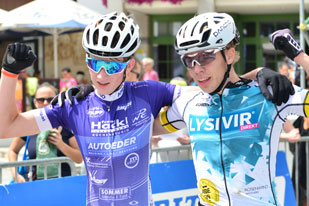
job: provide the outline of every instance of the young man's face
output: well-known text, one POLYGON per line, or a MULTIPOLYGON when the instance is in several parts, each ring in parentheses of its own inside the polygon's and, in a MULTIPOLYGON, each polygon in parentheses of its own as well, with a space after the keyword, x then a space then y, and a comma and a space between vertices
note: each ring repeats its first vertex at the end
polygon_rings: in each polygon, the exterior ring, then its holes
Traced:
MULTIPOLYGON (((103 68, 97 73, 91 69, 89 67, 90 77, 91 79, 93 84, 99 93, 105 95, 110 94, 116 90, 117 88, 121 83, 123 81, 124 71, 110 75, 106 73, 105 69, 103 68)), ((110 59, 105 58, 101 58, 90 55, 89 57, 105 61, 119 62, 123 62, 123 58, 114 59, 108 58, 110 59)), ((128 72, 132 69, 131 60, 129 64, 126 69, 128 70, 125 72, 128 72)))
MULTIPOLYGON (((192 68, 188 68, 188 70, 193 79, 204 92, 209 93, 213 92, 219 86, 223 79, 225 71, 226 71, 227 67, 227 65, 223 58, 223 57, 220 51, 214 54, 215 58, 210 62, 203 66, 199 65, 198 63, 194 63, 194 67, 192 68)), ((194 52, 192 55, 194 56, 194 52)))

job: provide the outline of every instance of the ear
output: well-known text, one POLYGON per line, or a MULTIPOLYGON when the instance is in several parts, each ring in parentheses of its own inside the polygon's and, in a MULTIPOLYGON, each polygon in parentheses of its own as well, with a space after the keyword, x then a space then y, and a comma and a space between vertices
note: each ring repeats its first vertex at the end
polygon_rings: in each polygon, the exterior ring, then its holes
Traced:
POLYGON ((129 63, 127 67, 127 73, 131 71, 134 67, 135 63, 135 59, 133 58, 131 58, 129 63))
POLYGON ((226 57, 228 59, 226 59, 228 64, 232 64, 234 62, 235 56, 235 48, 231 47, 233 48, 228 49, 226 57))

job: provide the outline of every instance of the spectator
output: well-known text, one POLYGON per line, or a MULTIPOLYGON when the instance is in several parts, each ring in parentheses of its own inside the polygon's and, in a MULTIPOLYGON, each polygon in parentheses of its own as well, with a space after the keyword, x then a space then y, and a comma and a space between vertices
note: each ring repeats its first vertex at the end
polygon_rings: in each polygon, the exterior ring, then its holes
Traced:
POLYGON ((130 72, 126 72, 126 81, 140 81, 141 79, 141 65, 140 61, 136 58, 134 58, 135 60, 135 64, 133 68, 130 72))
MULTIPOLYGON (((30 159, 38 159, 38 156, 44 156, 42 155, 37 155, 42 153, 42 149, 49 148, 49 151, 56 151, 53 155, 59 157, 63 156, 67 156, 77 163, 82 163, 82 157, 74 135, 66 129, 57 128, 59 129, 52 129, 50 133, 46 139, 38 140, 38 135, 34 135, 30 136, 27 150, 30 159)), ((34 105, 35 103, 36 108, 42 108, 45 106, 47 106, 56 94, 56 88, 51 85, 47 83, 43 83, 43 84, 39 86, 35 94, 34 105)), ((17 137, 13 139, 8 152, 8 159, 10 162, 17 161, 17 157, 19 152, 26 142, 26 137, 17 137)), ((58 164, 53 164, 47 166, 48 177, 53 177, 58 176, 58 164)), ((35 166, 33 169, 32 177, 34 180, 43 178, 42 166, 35 166)), ((70 166, 66 163, 61 163, 61 176, 71 176, 70 166)), ((13 166, 10 170, 13 178, 16 183, 24 182, 27 180, 19 174, 17 176, 17 180, 15 180, 15 169, 13 166)), ((42 131, 41 135, 45 133, 42 131)))
POLYGON ((157 72, 153 69, 154 63, 153 59, 148 57, 147 57, 142 60, 142 64, 145 74, 144 72, 144 76, 143 79, 146 80, 152 80, 159 81, 159 78, 157 72))
POLYGON ((79 85, 82 84, 88 84, 88 82, 85 78, 85 73, 82 71, 78 71, 76 74, 77 85, 78 83, 79 85))
POLYGON ((71 76, 71 69, 67 67, 62 69, 62 79, 61 79, 59 84, 60 88, 60 92, 67 90, 68 88, 72 86, 77 85, 77 81, 71 76))
POLYGON ((291 70, 290 72, 290 67, 288 63, 285 62, 281 64, 279 68, 279 73, 286 76, 294 85, 294 80, 291 70))

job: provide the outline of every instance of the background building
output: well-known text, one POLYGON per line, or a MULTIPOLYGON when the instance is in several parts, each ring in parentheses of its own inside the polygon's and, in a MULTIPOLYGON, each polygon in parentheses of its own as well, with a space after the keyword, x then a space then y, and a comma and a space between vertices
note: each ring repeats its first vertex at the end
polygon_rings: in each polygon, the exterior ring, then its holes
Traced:
MULTIPOLYGON (((180 61, 179 56, 175 53, 173 44, 176 32, 185 21, 197 14, 211 11, 230 13, 234 18, 241 35, 241 43, 238 49, 241 53, 240 61, 235 66, 236 70, 241 74, 261 66, 266 66, 277 70, 279 62, 283 60, 283 55, 275 53, 268 36, 277 29, 284 28, 290 28, 297 38, 299 38, 299 5, 301 0, 201 0, 154 0, 150 3, 150 1, 136 0, 77 0, 77 2, 94 10, 103 14, 113 11, 124 12, 132 16, 139 25, 142 41, 140 48, 137 52, 137 57, 140 58, 147 56, 153 57, 155 61, 154 69, 158 71, 161 80, 166 81, 177 75, 181 74, 185 75, 185 70, 180 61)), ((39 58, 35 66, 40 70, 44 78, 49 78, 54 77, 53 42, 52 37, 47 35, 43 36, 27 36, 14 34, 9 36, 0 37, 1 42, 0 47, 0 56, 2 56, 7 44, 12 41, 23 40, 32 45, 38 54, 39 58)), ((76 32, 74 33, 59 35, 58 48, 58 71, 65 67, 70 67, 74 76, 77 70, 81 70, 88 74, 86 66, 84 62, 84 52, 81 45, 82 32, 76 32)), ((30 2, 29 0, 12 0, 10 1, 0 0, 0 8, 8 11, 21 5, 30 2)), ((309 10, 309 0, 304 0, 305 12, 309 10)))

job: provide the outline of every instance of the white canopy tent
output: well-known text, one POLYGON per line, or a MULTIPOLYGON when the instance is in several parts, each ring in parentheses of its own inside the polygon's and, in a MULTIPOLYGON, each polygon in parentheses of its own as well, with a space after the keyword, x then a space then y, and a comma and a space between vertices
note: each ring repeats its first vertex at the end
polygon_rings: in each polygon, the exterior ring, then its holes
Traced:
POLYGON ((78 30, 84 28, 88 23, 102 15, 97 12, 90 9, 73 1, 69 0, 35 0, 31 2, 21 6, 8 12, 4 22, 0 16, 0 23, 2 23, 2 27, 0 27, 0 30, 11 30, 21 32, 27 32, 35 30, 41 31, 49 34, 53 36, 54 58, 54 74, 55 78, 58 78, 58 35, 65 32, 78 30))

